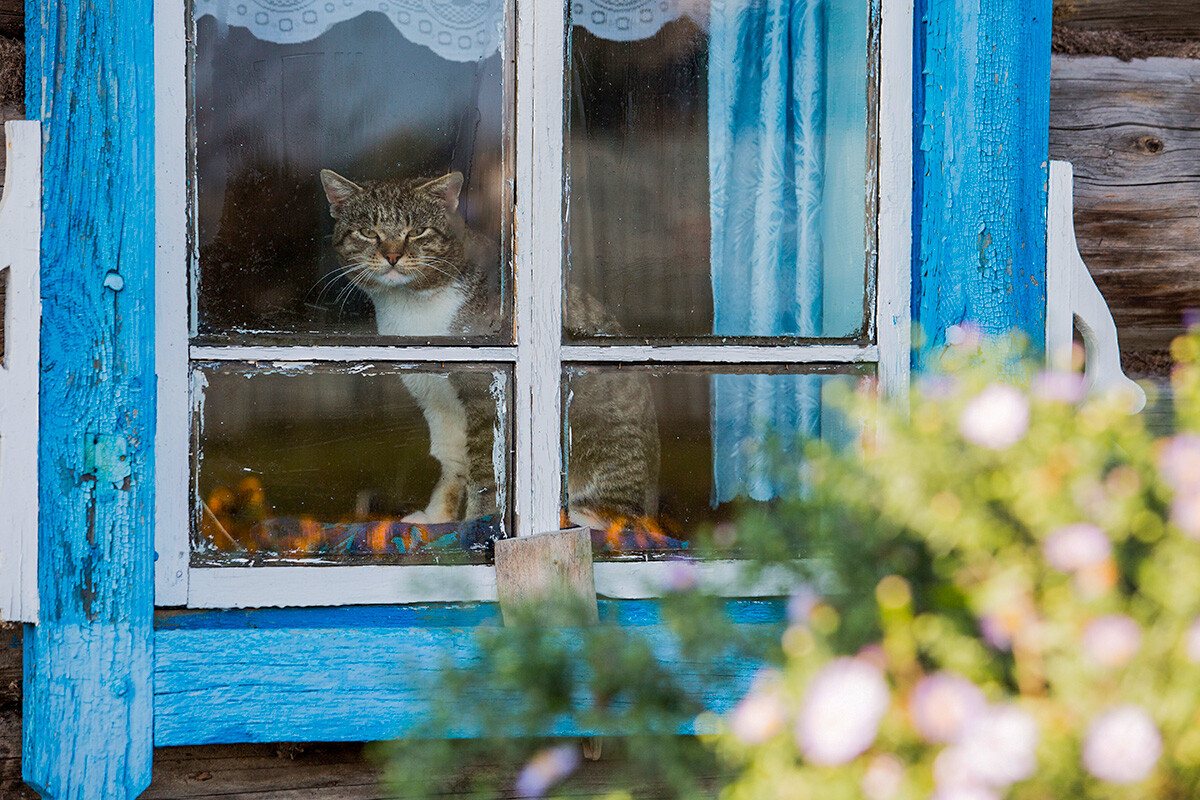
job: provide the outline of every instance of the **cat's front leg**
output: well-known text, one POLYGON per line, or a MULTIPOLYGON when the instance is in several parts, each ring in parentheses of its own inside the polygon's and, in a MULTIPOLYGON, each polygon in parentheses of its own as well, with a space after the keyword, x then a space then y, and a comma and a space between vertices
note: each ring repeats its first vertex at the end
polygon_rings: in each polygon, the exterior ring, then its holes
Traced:
POLYGON ((466 410, 458 391, 447 375, 415 374, 403 376, 403 383, 417 401, 423 412, 430 433, 430 453, 440 464, 441 474, 425 509, 405 516, 402 521, 416 524, 439 523, 461 520, 467 487, 468 435, 466 410))

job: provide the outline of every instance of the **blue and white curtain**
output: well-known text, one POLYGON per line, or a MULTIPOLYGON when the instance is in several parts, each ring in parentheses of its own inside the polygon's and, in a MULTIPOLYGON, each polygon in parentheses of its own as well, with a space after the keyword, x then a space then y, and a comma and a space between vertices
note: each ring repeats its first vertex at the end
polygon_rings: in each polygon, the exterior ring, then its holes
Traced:
MULTIPOLYGON (((711 255, 715 335, 820 336, 822 332, 822 200, 825 157, 825 0, 713 0, 710 22, 709 83, 709 150, 711 206, 711 255)), ((742 495, 765 501, 795 478, 778 474, 779 461, 771 455, 786 455, 801 436, 816 436, 820 426, 820 377, 808 375, 722 375, 713 377, 714 504, 742 495)))

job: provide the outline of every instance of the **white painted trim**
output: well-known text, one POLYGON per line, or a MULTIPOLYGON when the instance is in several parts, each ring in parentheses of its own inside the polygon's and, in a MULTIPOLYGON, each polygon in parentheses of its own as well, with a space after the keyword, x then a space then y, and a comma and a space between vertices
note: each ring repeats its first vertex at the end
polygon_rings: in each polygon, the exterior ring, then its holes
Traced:
POLYGON ((189 549, 190 416, 188 346, 189 330, 188 177, 185 3, 174 0, 155 0, 155 157, 157 162, 155 211, 156 229, 156 310, 157 433, 155 443, 156 489, 155 528, 155 596, 157 605, 173 606, 186 604, 189 549))
POLYGON ((8 269, 6 303, 3 316, 5 351, 0 374, 0 619, 12 622, 38 622, 38 457, 41 299, 40 294, 40 257, 42 174, 42 137, 40 121, 6 121, 6 167, 4 191, 0 203, 0 269, 8 269))
POLYGON ((913 159, 912 149, 913 23, 913 0, 885 0, 882 4, 879 104, 879 160, 878 165, 879 203, 877 223, 878 239, 878 264, 876 276, 876 338, 878 349, 880 385, 885 396, 907 399, 910 380, 913 159))
POLYGON ((195 361, 280 362, 462 362, 513 362, 517 360, 517 349, 510 347, 427 346, 191 346, 190 357, 195 361))
POLYGON ((1050 366, 1061 369, 1070 367, 1074 328, 1079 328, 1086 350, 1085 374, 1091 395, 1119 392, 1128 395, 1131 413, 1137 413, 1145 407, 1146 395, 1143 389, 1123 374, 1117 332, 1111 313, 1078 250, 1073 217, 1073 168, 1069 162, 1051 161, 1050 166, 1048 221, 1046 352, 1050 366))
POLYGON ((874 346, 837 345, 761 346, 726 345, 632 346, 585 346, 573 345, 561 347, 562 361, 567 362, 675 363, 767 364, 774 363, 870 363, 879 360, 879 349, 874 346))
POLYGON ((517 8, 517 184, 515 221, 518 361, 516 372, 516 466, 515 507, 517 536, 560 528, 562 458, 561 453, 561 365, 564 203, 563 160, 564 135, 563 94, 566 36, 565 4, 560 0, 525 0, 517 8))
POLYGON ((494 568, 484 565, 465 565, 451 566, 419 565, 412 566, 281 566, 192 568, 187 605, 194 608, 298 607, 445 602, 495 602, 497 598, 494 568))
MULTIPOLYGON (((417 566, 283 566, 192 568, 187 606, 196 608, 310 607, 352 605, 378 605, 435 602, 497 602, 494 567, 483 565, 449 566, 421 565, 417 566)), ((657 597, 674 586, 689 585, 724 597, 765 597, 788 596, 798 584, 794 575, 783 568, 765 572, 752 581, 746 578, 738 561, 662 561, 596 561, 594 571, 597 596, 618 599, 641 599, 657 597)))

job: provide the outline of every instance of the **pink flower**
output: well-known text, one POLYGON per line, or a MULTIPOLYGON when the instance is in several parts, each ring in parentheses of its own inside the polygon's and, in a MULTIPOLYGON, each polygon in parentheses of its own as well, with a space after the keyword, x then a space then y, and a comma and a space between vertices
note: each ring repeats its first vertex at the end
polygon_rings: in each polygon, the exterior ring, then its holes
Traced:
POLYGON ((1200 539, 1200 486, 1181 490, 1172 501, 1170 516, 1170 521, 1186 535, 1195 539, 1200 539))
POLYGON ((1184 635, 1185 652, 1188 658, 1193 662, 1200 663, 1200 617, 1192 623, 1184 635))
POLYGON ((1141 645, 1142 632, 1136 621, 1126 615, 1114 614, 1099 617, 1090 621, 1085 628, 1082 637, 1083 648, 1088 657, 1102 666, 1114 668, 1127 664, 1137 652, 1141 645))
POLYGON ((699 586, 699 575, 695 563, 690 559, 672 559, 668 563, 664 580, 664 587, 668 592, 679 593, 693 591, 699 586))
POLYGON ((1018 390, 1008 385, 996 383, 989 386, 967 404, 959 420, 959 431, 967 441, 986 448, 996 450, 1006 449, 1021 439, 1029 428, 1030 410, 1028 399, 1018 390))
POLYGON ((951 786, 945 789, 938 789, 929 800, 1000 800, 999 796, 991 789, 977 785, 966 784, 951 786))
POLYGON ((871 760, 862 778, 861 785, 863 795, 870 800, 889 800, 897 794, 903 782, 905 775, 905 767, 898 757, 890 753, 878 755, 871 760))
POLYGON ((950 325, 945 332, 945 340, 948 345, 968 349, 977 349, 982 345, 983 333, 979 326, 972 322, 964 322, 957 325, 950 325))
POLYGON ((1043 549, 1047 562, 1056 569, 1066 572, 1076 572, 1102 563, 1111 557, 1112 549, 1110 540, 1103 530, 1091 523, 1076 523, 1057 528, 1044 542, 1043 549))
POLYGON ((1036 396, 1043 400, 1071 405, 1081 402, 1086 397, 1086 382, 1083 376, 1079 373, 1067 371, 1048 371, 1039 375, 1034 384, 1034 392, 1036 396))
POLYGON ((972 682, 957 674, 946 672, 940 672, 923 678, 916 687, 910 699, 909 710, 918 733, 929 742, 948 742, 956 740, 967 723, 986 710, 988 704, 983 694, 972 682))
POLYGON ((1168 440, 1158 454, 1158 464, 1164 478, 1170 487, 1178 493, 1200 487, 1200 434, 1192 433, 1184 433, 1175 436, 1168 440))
POLYGON ((787 615, 789 623, 805 625, 809 622, 812 612, 820 602, 821 598, 814 590, 807 586, 802 586, 790 596, 787 606, 787 615))
POLYGON ((830 766, 848 763, 869 748, 877 736, 879 725, 890 703, 890 693, 882 672, 877 667, 855 658, 843 657, 834 660, 821 669, 808 687, 795 729, 796 740, 805 757, 814 764, 830 766))
POLYGON ((1124 705, 1112 709, 1099 716, 1090 726, 1084 742, 1082 760, 1087 771, 1097 778, 1111 783, 1124 784, 1136 783, 1148 777, 1162 754, 1161 736, 1153 721, 1143 709, 1134 705, 1124 705))
POLYGON ((1038 730, 1035 720, 1026 712, 1014 705, 992 705, 983 713, 966 725, 958 742, 949 749, 957 751, 963 768, 974 782, 999 788, 1030 777, 1036 769, 1036 749, 1038 741, 1038 730))
POLYGON ((516 795, 523 798, 540 798, 554 785, 572 773, 578 766, 581 760, 580 748, 569 745, 561 745, 540 751, 526 764, 517 777, 514 790, 516 795))
POLYGON ((766 692, 753 692, 742 698, 732 711, 730 718, 730 729, 735 738, 747 745, 758 745, 769 740, 782 730, 785 722, 785 711, 782 698, 776 690, 766 692))

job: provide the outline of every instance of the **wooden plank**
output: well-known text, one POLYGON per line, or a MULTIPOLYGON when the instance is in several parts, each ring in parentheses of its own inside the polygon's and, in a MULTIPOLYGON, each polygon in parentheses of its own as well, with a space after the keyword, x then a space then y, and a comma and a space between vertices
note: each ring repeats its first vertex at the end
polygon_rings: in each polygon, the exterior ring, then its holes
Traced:
POLYGON ((4 288, 4 303, 0 328, 11 333, 0 337, 3 367, 0 371, 0 487, 0 620, 34 622, 38 621, 38 484, 36 471, 30 467, 38 461, 38 415, 40 291, 39 280, 41 217, 41 130, 37 121, 13 121, 4 123, 9 181, 0 200, 0 267, 4 288))
POLYGON ((154 276, 153 17, 151 0, 120 0, 99 4, 62 0, 28 0, 28 109, 35 110, 43 125, 42 372, 39 439, 41 619, 25 639, 24 778, 46 798, 134 798, 151 782, 152 701, 154 359, 154 276))
POLYGON ((1112 309, 1126 362, 1137 352, 1165 352, 1172 338, 1182 332, 1183 311, 1200 305, 1200 166, 1200 120, 1194 110, 1200 107, 1200 61, 1183 59, 1150 59, 1125 63, 1112 58, 1054 56, 1052 76, 1050 156, 1072 162, 1075 170, 1075 223, 1080 252, 1112 309))
POLYGON ((17 38, 23 38, 25 29, 25 0, 0 0, 0 36, 5 36, 17 38))
POLYGON ((1086 30, 1118 30, 1128 34, 1175 40, 1200 39, 1200 5, 1193 0, 1054 0, 1055 24, 1086 30))
POLYGON ((1042 341, 1045 309, 1046 202, 1051 13, 1051 0, 919 0, 915 74, 925 76, 917 85, 915 117, 919 127, 914 161, 916 262, 913 266, 913 319, 925 331, 925 354, 935 353, 944 344, 946 327, 969 321, 994 334, 1019 328, 1035 343, 1042 341))
POLYGON ((522 608, 534 603, 545 608, 548 616, 546 622, 552 624, 557 603, 578 603, 580 608, 587 610, 590 623, 598 621, 595 580, 593 570, 591 533, 588 529, 580 527, 495 541, 495 572, 498 596, 505 622, 511 623, 519 619, 522 608))

